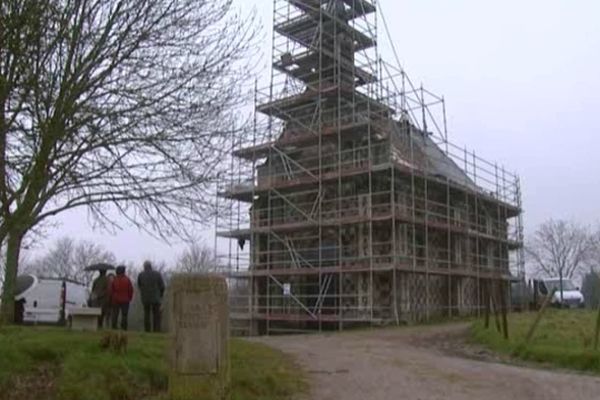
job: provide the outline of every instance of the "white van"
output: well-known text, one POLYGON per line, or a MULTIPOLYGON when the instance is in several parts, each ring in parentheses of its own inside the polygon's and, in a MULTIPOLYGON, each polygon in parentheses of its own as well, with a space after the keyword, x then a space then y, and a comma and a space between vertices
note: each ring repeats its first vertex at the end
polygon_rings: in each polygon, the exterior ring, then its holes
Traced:
POLYGON ((69 316, 69 310, 73 308, 86 307, 89 296, 89 289, 84 285, 77 282, 65 279, 45 278, 39 278, 33 275, 28 274, 17 277, 17 294, 14 300, 23 304, 23 322, 28 323, 57 324, 62 322, 61 315, 64 309, 64 316, 66 322, 69 316))
POLYGON ((577 307, 582 308, 585 304, 585 299, 579 288, 570 280, 565 278, 562 279, 562 299, 561 301, 560 278, 547 278, 542 281, 539 287, 540 292, 544 297, 556 287, 556 291, 551 300, 551 304, 555 306, 568 307, 573 308, 577 307))

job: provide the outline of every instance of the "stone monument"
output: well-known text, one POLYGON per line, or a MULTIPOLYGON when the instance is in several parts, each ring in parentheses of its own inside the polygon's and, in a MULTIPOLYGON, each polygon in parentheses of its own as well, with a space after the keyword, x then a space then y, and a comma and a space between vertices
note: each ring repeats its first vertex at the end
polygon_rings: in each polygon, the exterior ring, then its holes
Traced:
POLYGON ((226 280, 222 277, 211 275, 189 274, 181 274, 173 277, 170 283, 169 293, 169 324, 171 332, 169 392, 171 400, 224 400, 230 397, 229 327, 228 297, 226 280))
POLYGON ((72 330, 87 331, 98 331, 98 320, 101 315, 101 308, 85 307, 74 307, 69 309, 69 315, 71 323, 70 326, 72 330))

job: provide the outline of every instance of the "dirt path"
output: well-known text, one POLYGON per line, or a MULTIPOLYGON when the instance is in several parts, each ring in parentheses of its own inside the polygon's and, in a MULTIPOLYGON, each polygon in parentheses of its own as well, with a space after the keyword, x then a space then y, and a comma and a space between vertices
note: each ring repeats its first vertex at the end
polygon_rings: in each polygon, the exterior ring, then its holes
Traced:
POLYGON ((419 400, 469 400, 473 399, 502 400, 538 399, 543 400, 587 400, 600 399, 600 378, 558 371, 549 371, 490 362, 480 361, 451 354, 456 350, 456 354, 463 353, 462 349, 453 349, 455 342, 460 348, 460 343, 451 339, 466 329, 466 325, 449 325, 440 327, 411 328, 325 335, 272 337, 259 340, 294 356, 308 372, 312 388, 310 399, 319 400, 388 400, 402 399, 419 400))

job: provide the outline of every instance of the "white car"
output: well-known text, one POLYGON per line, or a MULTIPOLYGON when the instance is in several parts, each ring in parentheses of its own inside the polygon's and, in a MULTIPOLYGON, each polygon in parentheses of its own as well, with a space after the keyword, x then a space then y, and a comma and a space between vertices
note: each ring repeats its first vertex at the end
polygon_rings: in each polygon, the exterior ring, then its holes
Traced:
MULTIPOLYGON (((562 280, 562 297, 561 292, 560 278, 551 278, 542 280, 547 293, 551 292, 555 288, 557 288, 552 298, 551 305, 574 308, 578 307, 580 308, 584 307, 585 303, 584 297, 579 288, 575 286, 571 280, 564 278, 562 280)), ((541 291, 543 291, 541 287, 541 291)))
POLYGON ((23 322, 28 323, 57 324, 62 322, 62 313, 64 309, 64 320, 67 321, 69 316, 69 310, 72 308, 86 307, 89 296, 89 291, 87 287, 80 283, 64 279, 44 278, 39 278, 33 275, 22 275, 17 278, 17 294, 14 301, 23 303, 23 322))

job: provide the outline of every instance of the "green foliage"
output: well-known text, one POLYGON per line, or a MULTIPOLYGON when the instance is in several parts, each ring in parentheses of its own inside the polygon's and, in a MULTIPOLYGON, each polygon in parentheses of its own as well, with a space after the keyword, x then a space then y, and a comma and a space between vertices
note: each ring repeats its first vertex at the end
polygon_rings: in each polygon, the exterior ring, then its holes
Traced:
POLYGON ((563 368, 600 373, 600 351, 594 351, 592 347, 597 314, 595 312, 584 310, 559 310, 551 309, 543 316, 530 344, 524 345, 524 339, 535 318, 536 313, 528 313, 512 314, 509 319, 510 341, 505 341, 500 333, 491 324, 489 329, 485 329, 482 321, 476 321, 472 326, 471 331, 473 339, 498 352, 513 356, 523 360, 536 362, 563 368))
MULTIPOLYGON (((100 346, 102 333, 77 333, 54 328, 7 327, 0 330, 0 395, 13 385, 15 377, 23 378, 31 375, 32 380, 36 380, 35 371, 42 366, 47 366, 52 372, 51 377, 54 381, 52 393, 37 393, 38 397, 28 397, 26 393, 18 398, 45 398, 59 400, 112 400, 167 399, 168 371, 166 363, 166 336, 130 333, 127 353, 123 354, 103 351, 100 346)), ((231 340, 232 400, 285 400, 306 389, 304 377, 289 358, 277 351, 267 347, 241 340, 231 340)))

